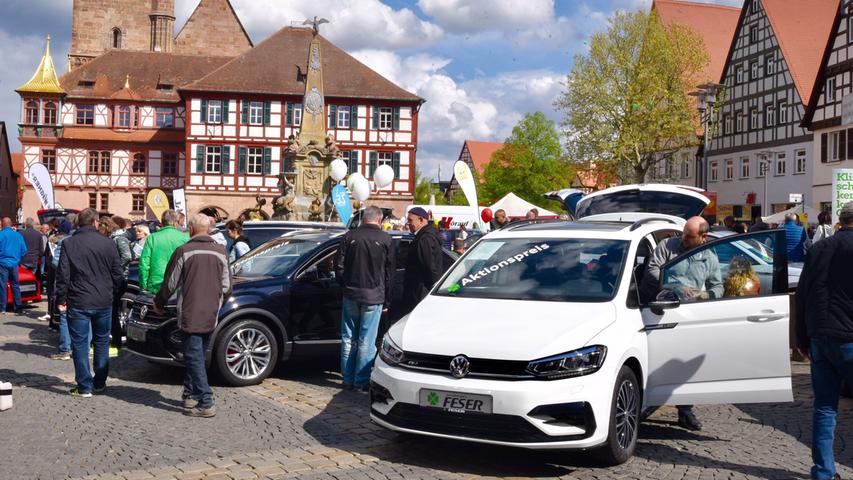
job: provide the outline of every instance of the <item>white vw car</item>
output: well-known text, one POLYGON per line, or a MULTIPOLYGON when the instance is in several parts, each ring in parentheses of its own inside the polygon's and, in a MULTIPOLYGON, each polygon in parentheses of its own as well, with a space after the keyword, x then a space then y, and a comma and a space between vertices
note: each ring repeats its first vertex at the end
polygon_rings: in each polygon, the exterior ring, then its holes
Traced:
POLYGON ((586 196, 577 205, 578 222, 524 223, 490 233, 459 259, 427 297, 407 316, 394 325, 385 336, 371 379, 371 417, 377 423, 394 431, 537 449, 595 449, 605 464, 621 464, 633 455, 642 408, 660 405, 772 402, 792 401, 788 341, 788 286, 784 248, 784 234, 777 230, 713 239, 662 267, 659 294, 643 300, 637 291, 656 243, 681 233, 685 219, 700 213, 709 200, 693 189, 666 185, 619 186, 586 196), (716 293, 703 300, 675 296, 680 278, 697 264, 707 269, 707 289, 716 293))

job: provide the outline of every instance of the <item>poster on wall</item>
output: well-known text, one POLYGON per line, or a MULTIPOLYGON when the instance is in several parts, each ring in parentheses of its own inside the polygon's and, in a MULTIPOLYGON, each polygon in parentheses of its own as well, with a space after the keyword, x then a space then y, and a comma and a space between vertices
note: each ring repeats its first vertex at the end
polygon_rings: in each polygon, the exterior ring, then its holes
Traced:
POLYGON ((29 167, 26 178, 32 185, 44 209, 51 209, 55 208, 54 191, 50 173, 45 165, 41 163, 35 163, 29 167))
POLYGON ((839 221, 839 214, 842 207, 847 203, 853 200, 853 169, 833 169, 832 178, 832 219, 833 225, 839 221))

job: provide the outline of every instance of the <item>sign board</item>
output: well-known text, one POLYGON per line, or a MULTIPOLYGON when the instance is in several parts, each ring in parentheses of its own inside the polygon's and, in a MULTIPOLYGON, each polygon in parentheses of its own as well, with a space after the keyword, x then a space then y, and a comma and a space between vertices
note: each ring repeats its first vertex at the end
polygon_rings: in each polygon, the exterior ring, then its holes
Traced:
POLYGON ((343 185, 337 184, 332 189, 332 197, 333 203, 343 224, 346 225, 348 224, 353 212, 352 204, 348 193, 346 189, 343 185))
POLYGON ((147 195, 147 204, 157 219, 161 219, 164 212, 170 208, 169 200, 166 194, 162 190, 154 188, 150 190, 147 195))
POLYGON ((842 125, 848 125, 853 123, 853 94, 849 94, 842 97, 842 125))
POLYGON ((172 191, 174 207, 175 211, 180 213, 187 214, 186 209, 186 198, 184 189, 176 189, 172 191))
POLYGON ((839 214, 842 207, 847 203, 853 200, 853 169, 833 169, 832 178, 832 222, 836 224, 839 220, 839 214))
POLYGON ((718 219, 723 219, 728 216, 733 216, 733 205, 727 204, 729 205, 718 205, 716 209, 716 215, 718 219))
POLYGON ((789 193, 789 203, 794 203, 798 204, 803 203, 803 194, 801 193, 789 193))
POLYGON ((32 185, 44 209, 51 209, 55 208, 54 195, 54 191, 51 176, 46 166, 41 163, 34 163, 29 168, 27 172, 26 178, 32 185))

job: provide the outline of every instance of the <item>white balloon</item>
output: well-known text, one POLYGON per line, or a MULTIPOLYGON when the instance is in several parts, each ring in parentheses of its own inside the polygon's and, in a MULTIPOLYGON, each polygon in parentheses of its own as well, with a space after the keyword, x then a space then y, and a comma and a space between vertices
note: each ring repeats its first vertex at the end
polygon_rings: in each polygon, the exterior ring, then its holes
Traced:
POLYGON ((391 184, 395 177, 394 171, 392 167, 386 164, 383 164, 378 167, 374 173, 374 182, 379 189, 385 188, 391 184))
POLYGON ((366 201, 370 194, 370 184, 367 180, 362 177, 357 182, 353 183, 352 190, 354 198, 360 202, 366 201))
POLYGON ((355 173, 350 174, 347 180, 347 186, 352 192, 355 185, 361 180, 367 180, 362 174, 358 172, 353 172, 355 173))
POLYGON ((348 172, 348 167, 345 161, 339 158, 332 161, 330 165, 331 169, 330 175, 334 181, 338 182, 345 178, 348 172))

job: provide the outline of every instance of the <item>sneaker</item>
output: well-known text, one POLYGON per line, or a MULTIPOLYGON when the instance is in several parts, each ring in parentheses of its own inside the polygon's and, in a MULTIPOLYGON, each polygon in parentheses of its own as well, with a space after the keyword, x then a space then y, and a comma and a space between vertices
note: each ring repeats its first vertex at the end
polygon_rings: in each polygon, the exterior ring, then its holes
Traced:
POLYGON ((50 314, 48 314, 38 317, 38 320, 43 321, 49 321, 51 317, 50 314))
POLYGON ((695 431, 700 431, 702 428, 702 424, 696 417, 693 413, 679 413, 678 418, 678 425, 688 430, 695 431))
POLYGON ((70 395, 74 397, 87 398, 91 398, 93 393, 89 392, 82 392, 77 386, 69 391, 70 395))
POLYGON ((210 407, 200 407, 196 406, 190 409, 184 411, 184 415, 195 417, 209 418, 215 416, 216 412, 215 408, 212 404, 210 407))
POLYGON ((99 395, 105 393, 106 385, 99 387, 93 387, 93 391, 92 392, 97 395, 99 395))
POLYGON ((114 358, 118 357, 121 354, 122 350, 120 347, 109 346, 109 352, 108 354, 109 358, 114 358))
POLYGON ((49 357, 54 360, 66 360, 66 361, 71 359, 71 355, 70 352, 59 352, 54 354, 53 354, 49 357))
POLYGON ((183 407, 188 410, 194 409, 198 404, 198 400, 195 399, 188 396, 184 397, 182 397, 183 403, 183 407))

